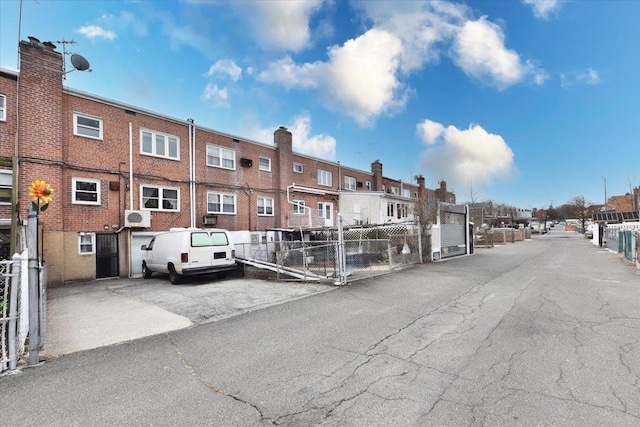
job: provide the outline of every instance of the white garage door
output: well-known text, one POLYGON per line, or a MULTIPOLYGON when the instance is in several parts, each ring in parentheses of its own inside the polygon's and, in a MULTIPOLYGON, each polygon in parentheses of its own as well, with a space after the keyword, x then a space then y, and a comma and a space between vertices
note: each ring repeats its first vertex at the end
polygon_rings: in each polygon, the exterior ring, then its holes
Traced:
POLYGON ((131 277, 142 277, 142 254, 141 245, 147 245, 156 233, 133 233, 132 236, 131 259, 131 277))

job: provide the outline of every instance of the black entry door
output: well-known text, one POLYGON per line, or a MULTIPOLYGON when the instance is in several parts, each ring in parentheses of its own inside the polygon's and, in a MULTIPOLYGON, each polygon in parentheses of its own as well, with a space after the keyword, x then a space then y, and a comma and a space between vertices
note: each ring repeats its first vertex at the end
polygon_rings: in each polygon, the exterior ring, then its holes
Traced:
POLYGON ((96 236, 96 278, 117 277, 119 274, 118 234, 110 233, 98 234, 96 236))

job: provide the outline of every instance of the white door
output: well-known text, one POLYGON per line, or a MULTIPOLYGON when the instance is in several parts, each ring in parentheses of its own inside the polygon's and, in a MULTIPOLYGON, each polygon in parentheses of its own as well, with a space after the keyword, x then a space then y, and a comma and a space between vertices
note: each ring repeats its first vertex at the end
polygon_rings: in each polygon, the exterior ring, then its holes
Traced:
POLYGON ((131 277, 142 277, 142 253, 141 246, 149 243, 154 236, 150 234, 139 235, 133 234, 131 240, 131 267, 130 269, 131 273, 131 277))
POLYGON ((324 226, 331 227, 334 225, 333 216, 333 203, 328 203, 319 203, 318 208, 319 218, 324 219, 324 226))

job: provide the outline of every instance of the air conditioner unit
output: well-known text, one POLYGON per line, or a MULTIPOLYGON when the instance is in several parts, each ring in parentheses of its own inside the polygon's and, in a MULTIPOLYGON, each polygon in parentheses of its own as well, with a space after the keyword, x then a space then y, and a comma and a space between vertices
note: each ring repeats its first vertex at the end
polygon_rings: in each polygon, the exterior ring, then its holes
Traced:
POLYGON ((216 225, 217 223, 217 216, 208 214, 203 216, 202 221, 204 225, 216 225))
POLYGON ((151 212, 144 210, 126 210, 124 215, 125 219, 124 223, 125 227, 131 227, 146 228, 150 227, 151 219, 151 212))

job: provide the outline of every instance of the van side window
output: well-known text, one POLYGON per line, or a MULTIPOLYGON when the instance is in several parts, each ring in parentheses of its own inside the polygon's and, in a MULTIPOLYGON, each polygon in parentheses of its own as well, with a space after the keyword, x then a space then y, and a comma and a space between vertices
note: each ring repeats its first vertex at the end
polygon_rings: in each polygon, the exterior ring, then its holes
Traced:
POLYGON ((208 233, 204 232, 193 232, 195 233, 191 233, 191 246, 194 247, 204 247, 209 246, 211 245, 211 241, 209 236, 208 233))
POLYGON ((211 235, 211 241, 213 246, 225 246, 229 244, 228 239, 226 233, 222 232, 212 232, 211 235))
POLYGON ((147 246, 147 250, 152 250, 153 248, 153 246, 155 241, 155 237, 153 237, 150 242, 147 246))

